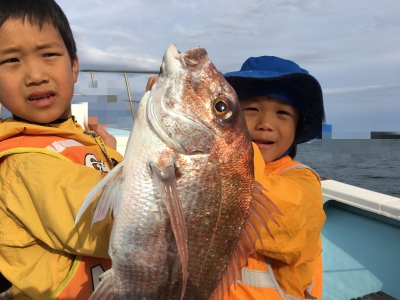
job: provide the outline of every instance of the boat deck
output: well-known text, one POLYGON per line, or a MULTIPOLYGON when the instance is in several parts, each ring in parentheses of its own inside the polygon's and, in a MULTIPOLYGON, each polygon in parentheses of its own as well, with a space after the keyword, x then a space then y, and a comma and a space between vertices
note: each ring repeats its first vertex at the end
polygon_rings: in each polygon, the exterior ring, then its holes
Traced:
POLYGON ((368 294, 381 291, 393 297, 400 299, 399 273, 400 267, 399 255, 400 251, 400 199, 383 194, 363 189, 332 180, 322 181, 324 203, 324 207, 327 217, 322 233, 323 239, 323 300, 356 298, 368 294))

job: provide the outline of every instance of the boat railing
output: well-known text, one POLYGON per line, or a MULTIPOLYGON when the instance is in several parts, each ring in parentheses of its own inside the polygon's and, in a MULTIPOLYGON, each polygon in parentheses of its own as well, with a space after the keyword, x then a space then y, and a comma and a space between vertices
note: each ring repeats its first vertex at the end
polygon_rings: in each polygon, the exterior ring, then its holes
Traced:
MULTIPOLYGON (((128 74, 143 74, 156 75, 160 73, 157 69, 156 71, 150 70, 114 70, 94 69, 80 69, 79 72, 82 73, 89 73, 91 78, 92 86, 96 88, 95 77, 95 73, 117 73, 122 74, 124 75, 127 94, 128 96, 128 100, 130 107, 132 115, 133 120, 134 118, 134 109, 133 102, 136 102, 132 99, 131 92, 131 91, 128 78, 128 74)), ((2 105, 0 102, 0 120, 2 117, 2 105)), ((82 96, 79 94, 74 94, 74 96, 82 96)))
POLYGON ((124 76, 127 94, 128 96, 128 100, 130 107, 132 115, 132 119, 134 119, 134 111, 133 102, 136 102, 132 99, 130 86, 128 78, 128 74, 146 74, 155 75, 159 74, 159 71, 155 71, 149 70, 150 71, 142 70, 112 70, 90 69, 80 69, 79 73, 84 73, 85 72, 89 73, 91 78, 92 86, 95 87, 95 73, 116 73, 123 74, 124 76))

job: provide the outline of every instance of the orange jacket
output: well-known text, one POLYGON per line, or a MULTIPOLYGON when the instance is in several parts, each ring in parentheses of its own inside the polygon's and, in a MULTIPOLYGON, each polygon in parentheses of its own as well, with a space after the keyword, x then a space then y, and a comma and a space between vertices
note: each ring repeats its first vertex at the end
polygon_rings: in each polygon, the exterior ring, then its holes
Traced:
POLYGON ((89 299, 94 290, 100 282, 99 276, 111 268, 111 260, 87 256, 77 256, 67 276, 54 292, 45 299, 50 300, 56 299, 58 300, 81 299, 89 299))
POLYGON ((325 215, 322 205, 322 192, 318 175, 312 170, 306 166, 294 161, 288 156, 265 165, 262 157, 257 147, 254 147, 255 178, 267 190, 266 194, 278 207, 284 216, 276 216, 279 226, 272 222, 268 224, 275 239, 275 242, 264 228, 260 232, 264 248, 258 240, 256 244, 257 258, 249 256, 248 265, 242 269, 242 279, 231 286, 230 291, 230 297, 226 294, 224 300, 261 299, 311 299, 315 297, 321 300, 322 294, 322 279, 321 238, 320 233, 325 220, 325 215))
POLYGON ((75 227, 74 223, 76 214, 82 203, 85 196, 93 187, 113 166, 113 162, 122 161, 122 156, 115 151, 105 146, 99 137, 90 133, 85 133, 81 127, 70 120, 63 123, 46 126, 17 122, 12 119, 0 121, 0 206, 0 271, 12 284, 14 299, 87 299, 98 282, 97 276, 112 265, 107 253, 112 223, 110 218, 91 227, 91 209, 75 227))

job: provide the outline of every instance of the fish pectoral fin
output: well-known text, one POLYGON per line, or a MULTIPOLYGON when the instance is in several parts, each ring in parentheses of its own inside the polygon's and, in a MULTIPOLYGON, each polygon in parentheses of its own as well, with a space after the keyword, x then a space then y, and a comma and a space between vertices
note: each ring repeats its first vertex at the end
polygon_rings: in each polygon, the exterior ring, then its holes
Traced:
POLYGON ((188 255, 187 248, 187 231, 183 209, 177 186, 175 174, 175 166, 173 160, 170 164, 164 167, 160 167, 154 162, 150 162, 150 167, 153 173, 153 177, 158 188, 162 199, 167 209, 170 219, 172 228, 175 238, 181 262, 183 278, 182 291, 181 300, 183 298, 187 282, 188 255))
POLYGON ((76 225, 83 214, 87 209, 96 197, 101 191, 101 193, 94 208, 94 214, 92 224, 105 218, 108 211, 115 217, 118 213, 120 209, 121 205, 121 183, 123 179, 123 173, 124 160, 115 167, 103 178, 99 182, 87 195, 76 217, 75 224, 76 225))
POLYGON ((89 299, 90 300, 113 300, 115 299, 114 294, 112 277, 113 277, 112 269, 110 269, 103 273, 100 277, 100 282, 95 289, 89 299))

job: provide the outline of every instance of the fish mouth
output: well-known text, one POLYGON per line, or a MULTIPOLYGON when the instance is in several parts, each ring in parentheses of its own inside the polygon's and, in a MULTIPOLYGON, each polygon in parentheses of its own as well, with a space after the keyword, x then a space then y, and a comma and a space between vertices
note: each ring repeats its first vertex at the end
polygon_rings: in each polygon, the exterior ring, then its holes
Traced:
POLYGON ((208 55, 206 49, 202 47, 198 47, 187 51, 183 54, 183 58, 186 65, 187 69, 193 72, 193 71, 197 71, 202 69, 205 64, 209 61, 208 59, 208 55))
POLYGON ((171 44, 165 53, 161 69, 160 74, 164 74, 172 71, 172 72, 176 71, 173 69, 185 69, 195 73, 201 71, 205 64, 209 62, 207 51, 204 47, 198 47, 187 51, 183 53, 179 51, 175 44, 171 44))
POLYGON ((182 54, 177 48, 175 44, 171 44, 168 48, 166 52, 169 52, 175 59, 180 60, 182 56, 182 54))
POLYGON ((172 44, 171 44, 166 51, 163 58, 162 65, 160 71, 160 76, 165 76, 169 73, 173 73, 177 72, 180 68, 185 68, 186 66, 185 62, 184 62, 182 53, 181 52, 177 50, 176 45, 172 44))
POLYGON ((195 78, 199 76, 204 67, 209 61, 207 54, 204 48, 200 47, 189 50, 183 53, 179 52, 175 45, 170 45, 164 55, 159 79, 152 91, 146 109, 146 117, 152 129, 162 141, 172 147, 176 152, 188 155, 203 154, 209 153, 211 145, 210 143, 205 143, 205 140, 211 140, 213 131, 210 127, 204 122, 195 116, 184 112, 179 109, 179 105, 175 106, 170 104, 166 106, 165 99, 172 103, 179 103, 181 98, 187 96, 182 94, 185 82, 183 78, 190 76, 195 78), (193 139, 194 135, 204 138, 203 142, 193 139))

